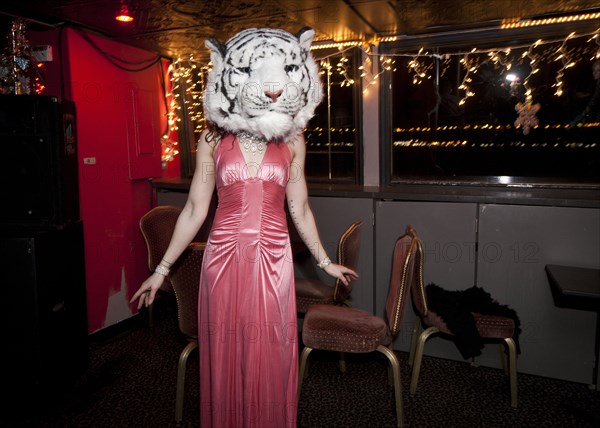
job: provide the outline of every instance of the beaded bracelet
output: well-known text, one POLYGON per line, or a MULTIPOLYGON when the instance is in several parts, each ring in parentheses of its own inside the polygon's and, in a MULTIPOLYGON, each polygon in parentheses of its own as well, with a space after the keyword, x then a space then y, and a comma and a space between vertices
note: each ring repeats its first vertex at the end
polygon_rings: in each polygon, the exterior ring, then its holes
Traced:
POLYGON ((332 263, 329 257, 326 256, 325 258, 320 261, 317 265, 319 268, 324 269, 332 263))
POLYGON ((155 273, 157 273, 163 276, 168 276, 170 271, 169 268, 168 268, 161 264, 159 264, 155 269, 155 273))
POLYGON ((163 258, 159 264, 160 265, 162 265, 168 268, 170 268, 173 264, 173 263, 168 261, 163 258))

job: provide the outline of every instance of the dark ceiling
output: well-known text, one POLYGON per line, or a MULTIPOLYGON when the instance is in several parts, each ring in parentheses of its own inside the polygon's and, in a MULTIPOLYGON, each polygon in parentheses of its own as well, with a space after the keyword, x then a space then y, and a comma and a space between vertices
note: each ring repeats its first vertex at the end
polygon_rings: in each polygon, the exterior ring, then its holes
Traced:
POLYGON ((247 0, 243 1, 203 0, 3 0, 0 4, 0 20, 8 21, 16 16, 28 18, 30 27, 72 25, 92 30, 119 41, 148 49, 169 57, 205 56, 204 40, 212 35, 224 41, 242 29, 252 27, 274 27, 294 32, 307 25, 317 31, 316 40, 346 41, 351 40, 368 40, 375 36, 436 32, 479 26, 497 25, 502 19, 532 17, 581 11, 600 7, 600 1, 572 0, 553 1, 549 0, 484 0, 290 0, 247 0), (114 18, 124 1, 135 20, 128 24, 117 23, 114 18))

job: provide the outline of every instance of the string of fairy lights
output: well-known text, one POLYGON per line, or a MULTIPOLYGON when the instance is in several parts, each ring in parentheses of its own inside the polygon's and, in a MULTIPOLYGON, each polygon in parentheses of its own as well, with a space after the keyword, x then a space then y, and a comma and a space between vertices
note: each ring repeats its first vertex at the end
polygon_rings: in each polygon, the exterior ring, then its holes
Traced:
POLYGON ((554 95, 561 96, 563 93, 563 82, 562 80, 567 69, 573 67, 576 63, 572 59, 572 53, 566 48, 566 44, 570 39, 574 37, 576 33, 572 32, 564 40, 556 51, 557 55, 554 61, 560 61, 561 67, 557 73, 556 77, 555 84, 552 86, 556 88, 554 95))
MULTIPOLYGON (((437 61, 439 75, 443 76, 449 67, 453 57, 458 57, 463 76, 459 85, 459 105, 464 105, 476 94, 471 82, 483 63, 490 63, 497 69, 506 73, 518 65, 524 65, 530 72, 520 81, 524 91, 524 98, 516 108, 524 125, 533 126, 539 105, 535 103, 532 77, 544 66, 557 62, 559 66, 553 86, 555 97, 563 96, 563 80, 567 71, 581 61, 594 61, 600 59, 600 27, 591 33, 579 34, 572 32, 565 37, 548 40, 539 39, 532 43, 515 46, 483 49, 473 48, 466 51, 453 51, 444 53, 430 51, 423 47, 414 52, 389 53, 379 54, 372 49, 385 42, 395 41, 396 37, 387 37, 366 41, 352 41, 337 43, 316 43, 311 49, 320 66, 320 74, 327 75, 329 83, 348 88, 361 82, 363 94, 368 94, 370 89, 377 85, 383 73, 392 73, 397 70, 396 59, 407 58, 406 65, 413 84, 418 85, 435 77, 435 66, 437 61), (350 55, 355 48, 362 52, 362 64, 355 66, 361 79, 356 79, 350 55), (585 47, 570 47, 568 41, 586 37, 585 47)), ((194 133, 199 134, 206 126, 202 104, 206 75, 212 64, 204 64, 194 57, 174 59, 169 67, 168 76, 170 84, 166 89, 168 130, 163 137, 163 161, 171 161, 177 153, 177 143, 169 136, 176 135, 184 116, 194 125, 194 133)))

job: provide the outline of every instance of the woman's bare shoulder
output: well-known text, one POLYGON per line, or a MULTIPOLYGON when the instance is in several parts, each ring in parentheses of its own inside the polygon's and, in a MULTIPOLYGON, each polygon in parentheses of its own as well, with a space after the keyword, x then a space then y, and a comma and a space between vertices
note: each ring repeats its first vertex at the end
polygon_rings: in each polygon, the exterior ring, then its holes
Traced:
POLYGON ((287 142, 293 157, 299 156, 303 156, 306 150, 305 145, 305 141, 304 137, 302 133, 300 133, 290 138, 287 142))
POLYGON ((208 129, 203 130, 198 139, 197 148, 197 156, 202 157, 210 156, 212 158, 214 154, 216 149, 221 142, 221 138, 219 138, 210 132, 208 129))

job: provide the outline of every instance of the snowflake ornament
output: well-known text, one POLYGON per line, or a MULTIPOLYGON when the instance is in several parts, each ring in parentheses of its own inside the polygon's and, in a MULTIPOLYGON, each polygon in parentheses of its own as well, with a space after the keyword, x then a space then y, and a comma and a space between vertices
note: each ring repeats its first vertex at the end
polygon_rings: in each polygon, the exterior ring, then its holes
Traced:
POLYGON ((515 109, 518 113, 518 117, 515 121, 514 125, 517 127, 521 126, 523 129, 523 134, 527 135, 533 127, 537 126, 539 123, 538 119, 536 115, 540 108, 540 104, 538 103, 533 104, 530 100, 525 102, 516 104, 515 109))

